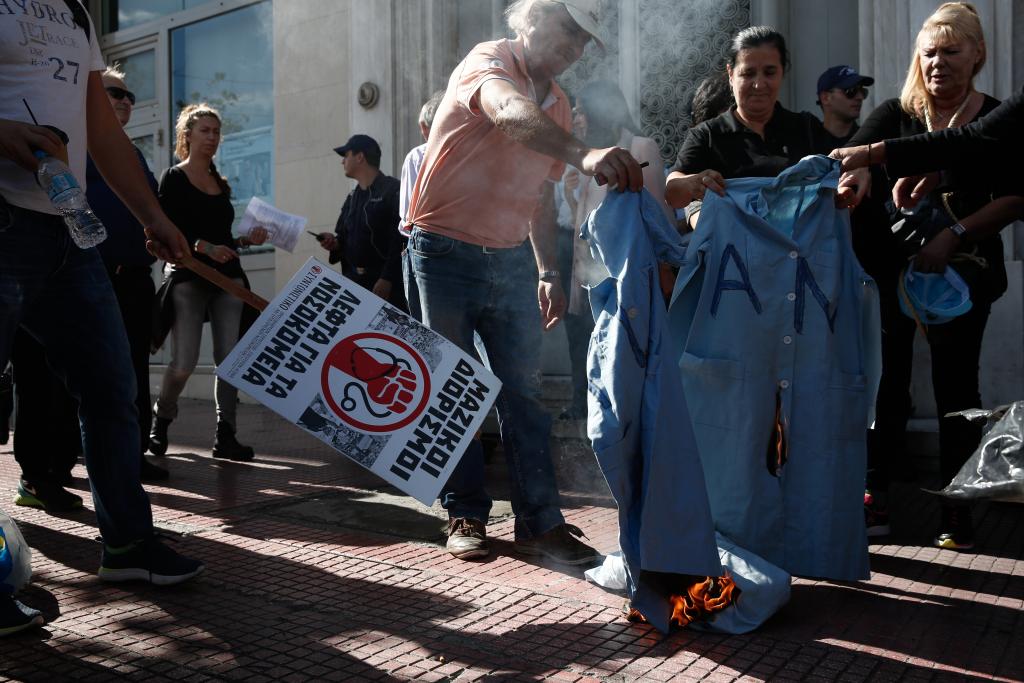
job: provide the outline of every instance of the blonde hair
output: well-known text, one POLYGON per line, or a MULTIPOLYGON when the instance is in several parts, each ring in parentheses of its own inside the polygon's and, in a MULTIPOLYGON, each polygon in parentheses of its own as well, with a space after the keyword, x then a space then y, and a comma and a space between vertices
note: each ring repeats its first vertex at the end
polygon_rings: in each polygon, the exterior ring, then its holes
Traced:
MULTIPOLYGON (((212 117, 222 124, 222 120, 218 111, 206 103, 186 105, 179 114, 175 126, 175 155, 183 162, 190 156, 190 145, 187 135, 192 129, 199 118, 206 117, 212 117)), ((211 159, 210 166, 210 171, 223 192, 230 197, 231 190, 226 178, 220 175, 211 159)))
POLYGON ((560 4, 554 0, 516 0, 505 11, 506 22, 509 29, 518 37, 523 36, 536 26, 540 17, 560 4))
POLYGON ((124 71, 123 71, 119 62, 115 62, 111 65, 106 67, 106 68, 101 75, 102 78, 110 77, 119 80, 123 83, 125 82, 126 75, 124 71))
POLYGON ((924 40, 931 38, 943 43, 962 42, 972 42, 978 49, 980 57, 973 70, 972 77, 978 73, 985 64, 987 53, 983 30, 977 10, 972 4, 965 2, 946 2, 926 19, 916 38, 914 52, 900 97, 901 108, 909 115, 922 120, 927 107, 930 110, 931 102, 920 66, 919 50, 924 40))

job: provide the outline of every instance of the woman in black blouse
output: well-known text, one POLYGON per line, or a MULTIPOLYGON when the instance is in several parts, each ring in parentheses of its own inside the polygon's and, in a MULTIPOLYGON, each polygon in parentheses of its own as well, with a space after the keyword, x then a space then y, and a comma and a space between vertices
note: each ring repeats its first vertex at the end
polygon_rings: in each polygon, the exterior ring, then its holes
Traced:
POLYGON ((778 96, 789 61, 785 41, 782 35, 770 27, 758 26, 742 30, 733 40, 727 71, 736 104, 721 115, 691 128, 666 183, 666 201, 675 208, 687 207, 687 219, 691 227, 695 226, 699 212, 699 202, 707 189, 723 195, 725 179, 741 177, 773 177, 805 156, 831 151, 821 124, 812 114, 790 112, 778 104, 778 96))
MULTIPOLYGON (((166 171, 161 179, 158 193, 161 206, 191 244, 196 258, 241 284, 247 284, 236 248, 265 242, 267 234, 264 228, 255 228, 248 238, 234 238, 231 231, 234 213, 230 200, 230 188, 225 178, 219 175, 213 161, 221 139, 221 120, 217 111, 205 104, 185 106, 178 118, 176 126, 176 155, 183 161, 166 171)), ((169 264, 170 294, 174 315, 171 337, 172 358, 165 372, 154 410, 156 418, 150 440, 150 451, 162 456, 167 450, 169 424, 178 415, 177 401, 198 361, 203 323, 208 318, 212 329, 215 362, 219 365, 238 341, 243 311, 242 302, 186 269, 169 264)), ((235 437, 237 389, 217 378, 215 382, 217 425, 213 457, 244 461, 253 459, 253 448, 239 444, 235 437)))
MULTIPOLYGON (((929 197, 929 216, 920 229, 931 238, 907 262, 909 249, 889 227, 905 217, 884 203, 893 188, 881 167, 853 172, 853 182, 862 192, 871 186, 871 196, 853 214, 854 246, 866 270, 877 280, 881 296, 883 368, 874 427, 869 436, 869 477, 865 508, 869 535, 883 535, 889 531, 886 503, 889 476, 905 453, 905 428, 911 412, 910 387, 915 321, 900 312, 897 283, 905 266, 924 272, 942 272, 950 265, 969 282, 973 309, 948 323, 926 327, 932 362, 932 380, 939 419, 940 467, 943 483, 948 483, 978 445, 981 428, 961 418, 945 418, 947 413, 981 406, 978 374, 982 338, 992 303, 1007 288, 1000 229, 1020 213, 1021 199, 999 188, 980 190, 948 186, 936 188, 929 197)), ((997 107, 999 101, 974 89, 972 81, 986 60, 984 36, 976 10, 968 3, 946 3, 927 19, 917 37, 916 48, 900 98, 881 103, 849 142, 851 147, 965 125, 997 107)), ((973 548, 973 527, 968 506, 944 505, 935 546, 960 550, 973 548)))

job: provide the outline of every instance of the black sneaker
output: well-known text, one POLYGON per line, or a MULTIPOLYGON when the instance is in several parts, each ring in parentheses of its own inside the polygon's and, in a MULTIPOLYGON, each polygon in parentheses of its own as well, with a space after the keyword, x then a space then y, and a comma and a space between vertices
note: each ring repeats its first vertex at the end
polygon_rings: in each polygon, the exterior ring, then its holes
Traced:
POLYGON ((104 544, 101 563, 98 575, 101 580, 112 582, 139 580, 147 581, 155 585, 172 585, 181 583, 198 575, 205 569, 201 562, 186 557, 165 546, 156 535, 120 549, 113 549, 104 544))
POLYGON ((974 549, 974 534, 971 510, 966 506, 942 506, 942 518, 939 533, 933 542, 936 547, 961 551, 974 549))
POLYGON ((579 528, 573 525, 564 523, 535 538, 516 540, 514 546, 514 550, 525 555, 543 556, 561 564, 572 565, 595 564, 600 558, 600 554, 594 549, 579 540, 586 537, 579 528))
POLYGON ((12 597, 7 595, 0 595, 0 637, 10 635, 34 627, 43 626, 44 619, 39 611, 28 607, 12 597))
POLYGON ((25 480, 21 480, 14 501, 16 505, 43 509, 50 513, 56 513, 69 512, 82 508, 84 502, 81 497, 66 490, 58 484, 46 482, 33 485, 25 480))
POLYGON ((489 552, 486 536, 486 527, 484 523, 476 519, 459 517, 450 519, 447 531, 448 535, 446 550, 453 556, 459 559, 472 559, 486 557, 489 552))

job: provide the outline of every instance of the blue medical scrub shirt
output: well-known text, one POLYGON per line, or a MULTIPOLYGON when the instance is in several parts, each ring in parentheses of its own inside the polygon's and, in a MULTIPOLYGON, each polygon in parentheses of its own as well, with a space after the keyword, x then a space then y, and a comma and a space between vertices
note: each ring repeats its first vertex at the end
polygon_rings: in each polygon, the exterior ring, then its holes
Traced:
POLYGON ((871 419, 880 366, 877 290, 860 266, 852 251, 848 213, 833 206, 839 163, 822 156, 808 156, 775 178, 748 178, 729 180, 724 198, 708 192, 676 284, 669 315, 670 354, 677 359, 703 466, 715 527, 731 540, 795 575, 855 581, 870 576, 863 509, 866 462, 866 432, 871 419))
POLYGON ((684 254, 681 239, 654 198, 645 192, 610 193, 582 227, 582 237, 590 242, 593 256, 607 267, 611 276, 589 291, 595 322, 588 357, 588 431, 598 460, 619 509, 620 544, 627 570, 627 585, 633 605, 658 629, 668 631, 671 609, 661 583, 654 583, 649 572, 718 577, 722 572, 702 469, 682 387, 672 356, 665 354, 665 305, 658 283, 658 261, 681 264, 684 254))

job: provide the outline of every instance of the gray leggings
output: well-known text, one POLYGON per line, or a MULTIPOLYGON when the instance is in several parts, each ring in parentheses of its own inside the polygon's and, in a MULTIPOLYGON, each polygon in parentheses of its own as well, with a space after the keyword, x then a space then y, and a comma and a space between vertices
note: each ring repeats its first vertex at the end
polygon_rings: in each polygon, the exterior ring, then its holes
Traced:
MULTIPOLYGON (((172 358, 166 369, 154 409, 156 417, 174 420, 178 413, 177 400, 198 363, 204 318, 208 315, 212 329, 215 364, 219 365, 238 341, 241 318, 244 304, 233 296, 202 281, 192 280, 175 285, 171 293, 174 309, 174 323, 170 333, 172 358)), ((236 425, 237 389, 216 377, 215 390, 217 420, 236 425)), ((243 283, 238 277, 234 282, 243 283)))

